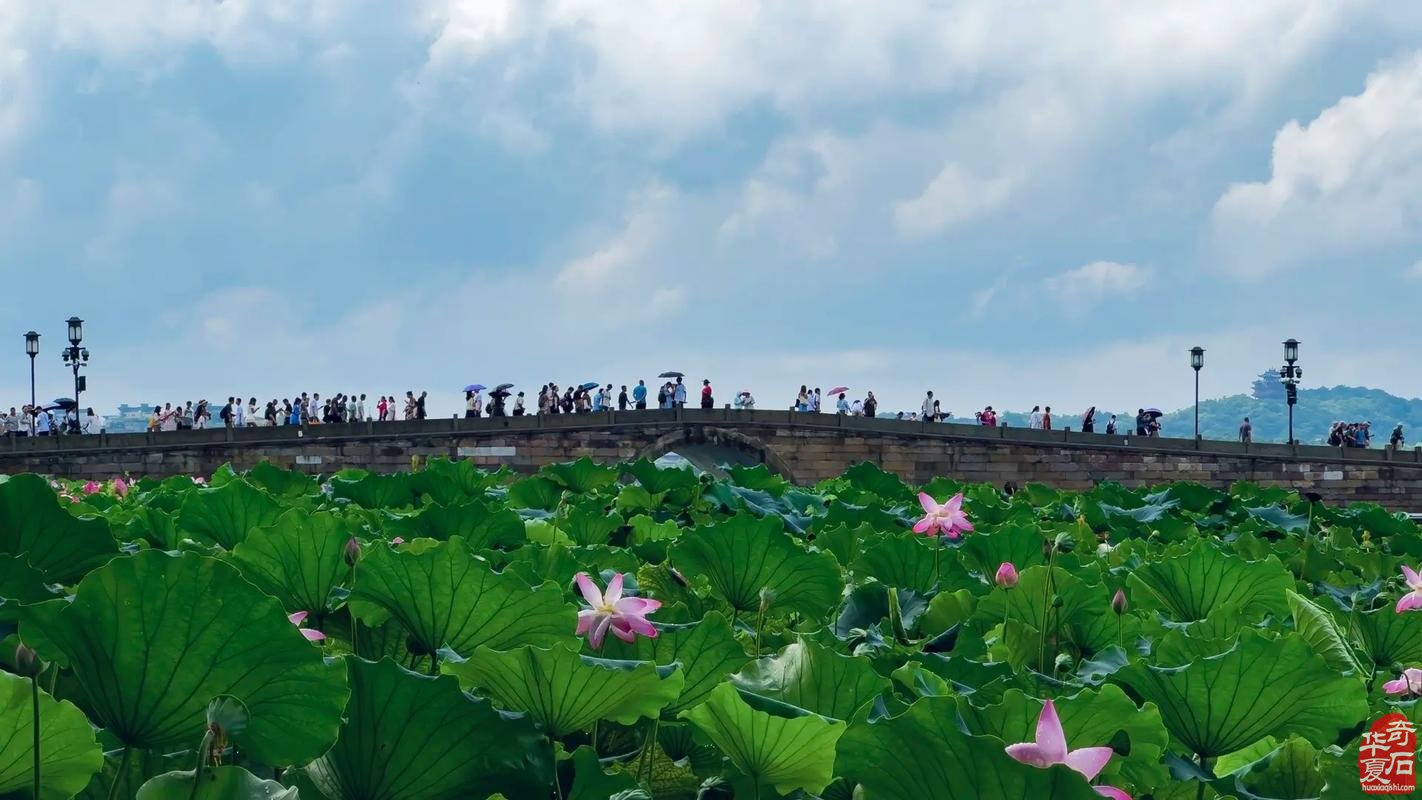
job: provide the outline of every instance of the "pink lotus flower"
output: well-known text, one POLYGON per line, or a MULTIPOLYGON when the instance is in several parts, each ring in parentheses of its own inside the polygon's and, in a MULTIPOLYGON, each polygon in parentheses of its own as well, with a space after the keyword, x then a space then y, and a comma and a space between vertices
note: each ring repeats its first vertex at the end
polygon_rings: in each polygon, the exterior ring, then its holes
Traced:
POLYGON ((997 585, 1005 589, 1009 589, 1015 587, 1019 581, 1019 576, 1017 571, 1011 562, 1003 562, 999 567, 995 575, 995 581, 997 585))
POLYGON ((1397 679, 1384 683, 1383 688, 1386 694, 1407 694, 1422 695, 1422 669, 1416 668, 1406 668, 1397 679))
POLYGON ((941 505, 926 493, 920 492, 918 496, 925 515, 913 527, 914 532, 927 535, 942 535, 952 540, 960 539, 962 533, 969 532, 974 529, 961 507, 964 498, 962 492, 958 493, 941 505))
MULTIPOLYGON (((1081 748, 1069 751, 1061 723, 1051 699, 1047 699, 1038 720, 1035 741, 1008 745, 1005 749, 1007 754, 1018 762, 1042 769, 1058 764, 1063 764, 1081 774, 1089 781, 1093 780, 1107 764, 1114 754, 1112 748, 1105 746, 1081 748)), ((1129 796, 1115 787, 1094 787, 1098 794, 1118 800, 1130 800, 1129 796)))
POLYGON ((392 547, 398 546, 404 543, 405 541, 403 537, 397 536, 393 538, 389 542, 392 547))
POLYGON ((303 623, 308 615, 308 611, 299 611, 289 615, 288 618, 292 624, 297 626, 301 634, 309 641, 315 642, 324 640, 326 636, 324 633, 318 630, 303 627, 303 623))
POLYGON ((121 499, 125 497, 129 490, 130 486, 122 477, 118 477, 113 480, 112 488, 115 495, 121 499))
POLYGON ((207 483, 207 478, 200 476, 193 476, 192 479, 193 483, 200 486, 205 486, 207 483))
POLYGON ((587 635, 589 643, 593 649, 600 649, 609 629, 620 639, 629 643, 633 642, 638 634, 654 639, 658 634, 657 630, 645 617, 661 607, 660 601, 634 597, 622 598, 623 578, 621 573, 615 574, 608 583, 606 592, 600 592, 597 586, 586 573, 580 572, 575 577, 575 581, 583 597, 590 607, 579 612, 575 636, 587 635))
POLYGON ((1410 591, 1398 599, 1395 609, 1398 614, 1409 610, 1422 608, 1422 575, 1405 564, 1401 568, 1405 581, 1410 591))
POLYGON ((91 495, 101 492, 103 488, 101 484, 95 481, 91 480, 83 484, 82 490, 85 495, 91 495))

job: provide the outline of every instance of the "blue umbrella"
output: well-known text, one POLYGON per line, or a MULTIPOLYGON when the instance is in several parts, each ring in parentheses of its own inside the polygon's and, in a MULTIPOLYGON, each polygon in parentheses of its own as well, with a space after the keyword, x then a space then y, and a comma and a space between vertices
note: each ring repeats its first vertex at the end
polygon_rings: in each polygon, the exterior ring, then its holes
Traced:
POLYGON ((480 392, 485 390, 486 386, 482 384, 471 384, 466 386, 463 391, 468 392, 480 392))
POLYGON ((583 390, 590 390, 598 387, 601 385, 597 382, 591 382, 591 381, 583 384, 579 387, 583 390))

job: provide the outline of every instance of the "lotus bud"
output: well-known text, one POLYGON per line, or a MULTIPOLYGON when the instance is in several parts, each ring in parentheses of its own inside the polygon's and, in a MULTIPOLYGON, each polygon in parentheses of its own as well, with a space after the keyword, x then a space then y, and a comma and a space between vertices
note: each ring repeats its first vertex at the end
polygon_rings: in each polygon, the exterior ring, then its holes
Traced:
POLYGON ((17 645, 14 658, 16 673, 23 676, 36 676, 43 668, 34 650, 21 643, 17 645))
POLYGON ((768 612, 776 597, 776 591, 768 587, 762 587, 759 593, 760 606, 759 613, 763 615, 768 612))
POLYGON ((997 570, 994 579, 997 585, 1005 589, 1010 589, 1016 586, 1019 581, 1019 576, 1017 571, 1011 562, 1003 562, 997 570))
POLYGON ((116 477, 113 481, 112 486, 114 494, 121 499, 125 497, 129 490, 129 484, 121 477, 116 477))
POLYGON ((400 545, 404 544, 405 540, 401 536, 397 536, 393 538, 389 542, 392 547, 397 547, 400 545))
POLYGON ((344 548, 344 559, 349 566, 354 566, 358 560, 361 552, 361 547, 360 543, 356 537, 352 536, 348 540, 344 548))
POLYGON ((1119 616, 1125 614, 1128 609, 1128 603, 1127 598, 1122 589, 1118 589, 1112 597, 1110 605, 1113 612, 1119 616))

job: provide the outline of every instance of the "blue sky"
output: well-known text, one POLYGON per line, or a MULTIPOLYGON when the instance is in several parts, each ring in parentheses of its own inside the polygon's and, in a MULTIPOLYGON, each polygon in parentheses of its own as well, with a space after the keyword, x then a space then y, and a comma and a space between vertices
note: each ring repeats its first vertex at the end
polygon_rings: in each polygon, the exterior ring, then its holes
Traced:
POLYGON ((454 411, 464 382, 633 381, 670 368, 712 378, 722 396, 750 387, 765 407, 787 406, 799 384, 873 389, 887 408, 912 408, 930 387, 959 415, 982 407, 1187 405, 1193 387, 1185 350, 1206 346, 1205 395, 1245 391, 1253 374, 1279 362, 1282 338, 1301 338, 1308 384, 1368 384, 1422 396, 1415 355, 1422 290, 1422 9, 1391 2, 849 2, 434 0, 419 2, 74 1, 0 6, 0 330, 13 331, 11 358, 0 358, 0 402, 17 404, 28 392, 20 333, 41 330, 40 394, 69 394, 58 352, 66 316, 85 317, 93 405, 342 390, 380 394, 429 389, 439 411, 454 411))

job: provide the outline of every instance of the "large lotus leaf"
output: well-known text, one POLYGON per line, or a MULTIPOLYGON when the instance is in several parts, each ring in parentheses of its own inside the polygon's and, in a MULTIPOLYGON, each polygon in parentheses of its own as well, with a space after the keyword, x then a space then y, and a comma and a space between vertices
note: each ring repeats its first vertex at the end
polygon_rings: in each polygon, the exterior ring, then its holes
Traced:
MULTIPOLYGON (((318 483, 313 476, 294 470, 282 468, 263 460, 245 472, 244 477, 254 485, 265 490, 274 497, 283 498, 288 500, 314 494, 319 491, 318 483)), ((215 479, 212 483, 216 485, 215 479)))
POLYGON ((134 800, 299 800, 299 791, 295 788, 289 788, 275 781, 261 779, 239 766, 219 766, 205 769, 195 788, 193 770, 171 772, 152 778, 139 788, 134 800))
POLYGON ((1325 780, 1319 765, 1319 751, 1306 740, 1291 737, 1270 754, 1236 776, 1235 784, 1239 795, 1243 800, 1311 800, 1320 796, 1325 786, 1325 780))
POLYGON ((387 514, 382 526, 389 537, 400 536, 406 539, 423 538, 446 540, 454 536, 462 537, 474 549, 517 547, 525 541, 525 525, 517 513, 507 508, 499 508, 478 500, 468 500, 445 505, 431 503, 410 514, 387 514))
POLYGON ((413 492, 419 495, 429 495, 435 502, 446 505, 456 504, 469 499, 483 496, 488 489, 505 482, 512 473, 506 466, 492 472, 485 471, 468 459, 456 460, 442 457, 428 460, 421 470, 411 475, 411 487, 413 492))
POLYGON ((1048 585, 1048 568, 1043 564, 1019 572, 1019 583, 1011 589, 996 588, 978 600, 973 614, 974 618, 990 625, 1009 619, 1020 621, 1035 631, 1047 630, 1070 640, 1089 653, 1131 640, 1140 621, 1132 615, 1118 616, 1110 611, 1111 590, 1103 585, 1087 583, 1061 567, 1051 567, 1052 584, 1048 585), (1061 600, 1060 605, 1053 603, 1053 595, 1061 600))
POLYGON ((895 614, 893 601, 897 600, 897 617, 904 632, 914 630, 920 618, 929 606, 924 597, 911 590, 897 590, 874 581, 854 588, 844 600, 843 607, 829 630, 833 635, 842 639, 848 639, 856 636, 855 630, 867 630, 886 620, 884 630, 891 630, 895 614))
POLYGON ((22 556, 50 582, 70 583, 114 556, 119 551, 105 518, 91 516, 77 517, 60 507, 55 493, 46 480, 36 474, 14 475, 0 485, 0 554, 22 556))
MULTIPOLYGON (((165 754, 142 750, 128 750, 128 757, 124 759, 124 749, 105 750, 102 769, 76 798, 80 800, 108 800, 111 796, 117 798, 133 798, 141 786, 149 780, 165 773, 191 767, 193 760, 189 751, 165 754)), ((118 747, 117 742, 101 730, 99 734, 101 746, 118 747)))
POLYGON ((1263 523, 1270 528, 1286 532, 1306 531, 1309 523, 1309 516, 1292 514, 1286 510, 1277 506, 1268 506, 1266 507, 1253 507, 1245 509, 1249 516, 1263 523))
POLYGON ((270 496, 247 481, 238 479, 217 488, 204 488, 188 492, 179 511, 177 525, 183 534, 215 543, 229 550, 245 539, 251 529, 273 524, 282 511, 282 507, 270 496))
POLYGON ((540 475, 552 480, 556 484, 577 494, 584 494, 616 483, 618 476, 618 469, 600 465, 585 456, 576 461, 564 463, 549 464, 540 470, 540 475))
MULTIPOLYGON (((103 754, 91 724, 82 712, 68 701, 58 701, 41 689, 38 698, 39 703, 41 799, 68 798, 83 790, 93 775, 103 767, 103 754)), ((0 671, 0 795, 29 789, 33 786, 34 730, 34 710, 31 680, 0 671)))
POLYGON ((357 614, 374 625, 381 621, 359 610, 359 603, 373 604, 398 619, 427 653, 446 647, 464 656, 482 645, 507 649, 523 644, 549 644, 569 636, 576 626, 576 609, 564 601, 563 593, 547 583, 535 589, 513 574, 493 572, 487 562, 473 555, 460 537, 456 537, 419 553, 380 547, 367 549, 359 562, 351 601, 358 601, 357 614))
POLYGON ((839 478, 853 488, 876 496, 888 504, 896 502, 912 502, 916 495, 897 475, 887 472, 873 462, 862 461, 851 465, 839 478))
POLYGON ((1020 571, 1030 566, 1046 563, 1043 553, 1043 533, 1034 525, 1006 525, 990 532, 970 533, 965 539, 961 549, 963 559, 967 565, 985 577, 991 578, 1003 562, 1011 563, 1020 571))
POLYGON ((609 570, 624 573, 635 573, 640 563, 634 554, 626 549, 604 546, 570 547, 560 543, 550 545, 528 544, 506 554, 507 560, 503 570, 507 574, 517 575, 533 586, 549 581, 560 586, 570 585, 578 572, 599 573, 609 570))
POLYGON ((572 753, 571 759, 574 769, 574 780, 572 788, 567 796, 567 800, 606 800, 617 796, 623 792, 638 790, 638 781, 626 772, 618 772, 610 773, 603 769, 596 752, 590 746, 581 746, 572 753))
MULTIPOLYGON (((1157 764, 1168 743, 1168 735, 1158 709, 1150 703, 1139 709, 1118 686, 1107 684, 1096 690, 1088 689, 1054 701, 1070 749, 1098 746, 1117 746, 1118 754, 1107 767, 1107 775, 1119 773, 1119 766, 1129 761, 1147 769, 1157 764)), ((976 706, 967 695, 958 697, 958 711, 969 731, 976 735, 989 734, 1009 743, 1034 741, 1036 725, 1044 704, 1016 689, 1008 689, 997 703, 984 707, 976 706)))
POLYGON ((1287 599, 1294 622, 1294 628, 1312 648, 1333 669, 1365 679, 1370 678, 1370 671, 1361 664, 1350 638, 1344 631, 1337 620, 1324 608, 1296 592, 1287 591, 1287 599))
POLYGON ((928 594, 937 583, 941 591, 980 586, 979 582, 970 576, 959 561, 957 552, 922 536, 910 534, 879 537, 868 543, 852 566, 856 579, 873 578, 888 586, 911 589, 922 594, 928 594), (937 555, 937 573, 935 573, 935 546, 939 551, 937 555))
MULTIPOLYGON (((32 566, 22 555, 0 555, 0 598, 21 603, 31 603, 49 599, 54 596, 46 586, 43 574, 32 566)), ((12 619, 13 615, 0 610, 0 618, 12 619)))
POLYGON ((1185 622, 1204 619, 1215 609, 1228 605, 1236 606, 1244 613, 1254 615, 1266 613, 1282 616, 1289 612, 1284 593, 1294 587, 1292 577, 1275 557, 1253 562, 1232 557, 1201 537, 1186 551, 1167 551, 1159 558, 1131 571, 1132 596, 1141 607, 1161 608, 1177 620, 1185 622))
POLYGON ((755 613, 760 608, 762 588, 775 592, 769 612, 773 615, 795 612, 814 620, 824 619, 838 602, 843 586, 837 560, 828 552, 811 552, 783 530, 778 519, 739 514, 681 536, 669 551, 669 561, 684 573, 706 575, 713 591, 740 613, 755 613))
POLYGON ((733 684, 742 691, 772 698, 826 717, 847 720, 890 686, 889 680, 875 672, 872 662, 867 657, 841 655, 821 645, 803 639, 785 647, 778 655, 756 660, 731 677, 733 684))
POLYGON ((1115 677, 1143 699, 1157 704, 1172 738, 1193 755, 1215 757, 1238 750, 1265 736, 1299 735, 1321 746, 1332 743, 1340 731, 1361 722, 1369 710, 1363 685, 1331 669, 1298 634, 1286 634, 1276 639, 1247 628, 1233 647, 1221 654, 1201 657, 1183 666, 1163 667, 1136 662, 1126 665, 1115 677))
POLYGON ((638 636, 630 645, 613 637, 607 638, 603 652, 607 657, 651 662, 664 666, 679 664, 684 676, 684 685, 678 699, 666 709, 666 714, 672 714, 701 702, 727 675, 741 668, 749 659, 743 647, 733 634, 728 620, 719 612, 711 611, 699 622, 683 624, 656 624, 659 636, 652 638, 638 636))
POLYGON ((620 661, 582 656, 563 643, 546 650, 529 646, 503 652, 480 646, 468 661, 443 663, 441 669, 458 677, 462 685, 483 690, 499 705, 511 710, 526 712, 554 736, 563 736, 586 728, 605 718, 628 726, 643 718, 653 718, 679 697, 684 680, 679 667, 659 667, 649 662, 620 661))
POLYGON ((879 537, 874 528, 866 523, 853 528, 843 523, 832 527, 822 528, 814 538, 815 545, 834 554, 840 564, 853 564, 867 542, 876 541, 879 537))
POLYGON ((328 482, 332 497, 347 499, 364 508, 371 509, 394 509, 410 507, 416 503, 417 497, 409 473, 398 473, 387 475, 373 474, 355 470, 334 475, 328 482))
POLYGON ((350 568, 345 562, 344 549, 350 535, 341 520, 328 512, 311 513, 294 509, 282 514, 272 526, 252 529, 232 553, 232 559, 246 578, 279 599, 290 612, 304 610, 319 614, 324 610, 332 588, 350 573, 350 568))
POLYGON ((596 499, 569 505, 564 515, 556 522, 556 526, 565 533, 573 543, 580 546, 609 544, 612 533, 622 527, 624 520, 619 514, 607 512, 603 502, 596 499))
POLYGON ((466 696, 452 676, 429 677, 417 675, 386 658, 378 663, 347 657, 352 694, 336 746, 306 768, 317 788, 333 800, 437 800, 468 797, 469 786, 495 787, 509 796, 545 798, 552 779, 552 750, 547 740, 528 719, 499 713, 486 701, 466 696))
POLYGON ((306 640, 288 620, 280 602, 257 589, 226 562, 189 553, 176 556, 151 550, 114 560, 83 578, 71 603, 51 601, 27 607, 21 611, 22 636, 32 628, 55 652, 40 655, 67 663, 86 693, 88 707, 95 719, 128 747, 155 749, 195 746, 202 736, 206 707, 215 696, 230 695, 242 700, 250 714, 246 728, 232 739, 249 757, 273 766, 304 763, 324 752, 334 739, 348 693, 341 668, 325 664, 319 649, 306 640))
POLYGON ((660 468, 652 462, 642 458, 623 467, 624 472, 633 476, 641 486, 654 495, 665 494, 674 506, 683 506, 690 502, 700 491, 700 482, 695 473, 689 468, 660 468))
POLYGON ((563 490, 561 485, 547 478, 535 475, 515 482, 509 486, 507 493, 508 504, 512 508, 551 510, 555 509, 561 500, 563 490))
POLYGON ((765 464, 757 464, 750 467, 731 465, 726 468, 729 479, 732 483, 745 488, 766 492, 774 496, 781 496, 792 486, 785 478, 771 472, 765 464))
POLYGON ((901 798, 917 800, 1023 800, 1030 797, 1057 800, 1101 800, 1083 777, 1063 765, 1044 770, 1018 763, 1005 753, 1003 740, 993 736, 973 736, 958 727, 956 701, 951 697, 925 697, 916 701, 905 713, 875 722, 855 722, 838 742, 838 773, 862 785, 866 800, 901 798))
POLYGON ((1381 668, 1385 669, 1397 665, 1422 665, 1422 610, 1396 614, 1390 604, 1387 608, 1359 614, 1355 617, 1357 628, 1364 645, 1372 660, 1381 668))
POLYGON ((713 690, 702 704, 680 713, 680 717, 690 722, 711 740, 753 784, 773 786, 778 793, 787 794, 798 789, 810 793, 820 793, 833 777, 836 743, 844 732, 844 723, 801 711, 798 716, 781 716, 752 708, 729 683, 722 683, 713 690))

